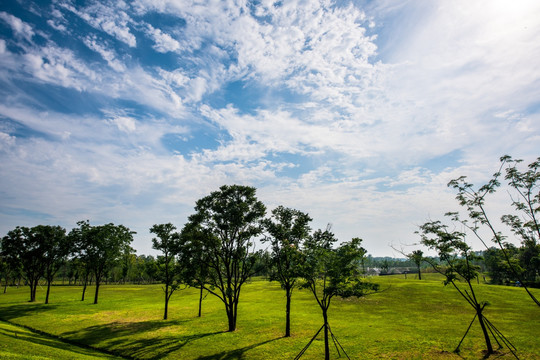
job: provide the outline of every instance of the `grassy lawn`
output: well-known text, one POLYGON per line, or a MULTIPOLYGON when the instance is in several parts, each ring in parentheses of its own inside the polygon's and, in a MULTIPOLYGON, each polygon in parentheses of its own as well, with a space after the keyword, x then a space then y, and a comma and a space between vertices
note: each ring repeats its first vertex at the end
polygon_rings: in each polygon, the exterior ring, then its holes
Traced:
POLYGON ((4 322, 0 322, 0 359, 18 359, 22 360, 35 359, 56 359, 60 360, 83 359, 87 360, 96 359, 119 359, 116 357, 107 355, 97 351, 72 345, 51 337, 36 333, 22 327, 9 324, 4 322))
MULTIPOLYGON (((292 338, 283 338, 285 297, 278 284, 257 279, 246 285, 241 296, 237 332, 226 333, 227 323, 223 304, 210 294, 203 302, 203 318, 197 318, 198 290, 190 289, 176 292, 170 300, 169 320, 163 321, 163 293, 160 286, 113 285, 100 287, 100 303, 93 306, 93 288, 89 288, 86 302, 80 302, 81 287, 53 286, 49 305, 43 304, 44 290, 38 291, 38 303, 28 303, 29 288, 9 288, 7 294, 0 294, 0 318, 85 345, 106 350, 122 356, 141 359, 293 359, 322 325, 322 317, 316 302, 307 290, 295 290, 292 302, 292 338)), ((479 324, 475 323, 464 342, 459 356, 452 353, 474 316, 474 312, 452 287, 443 287, 441 278, 427 273, 425 280, 405 279, 401 275, 373 278, 383 287, 381 292, 362 299, 334 299, 330 311, 330 325, 335 335, 351 359, 482 359, 484 346, 479 324)), ((492 303, 485 311, 485 316, 517 347, 519 359, 540 359, 540 310, 528 297, 523 289, 479 284, 477 288, 478 296, 492 303)), ((0 331, 0 358, 5 358, 4 354, 29 354, 30 359, 41 345, 52 351, 68 351, 68 357, 42 352, 40 358, 90 358, 97 355, 89 350, 71 349, 69 345, 56 346, 51 343, 54 339, 42 338, 21 328, 14 328, 23 335, 16 337, 2 327, 0 331)), ((320 335, 301 359, 320 359, 323 353, 323 339, 320 335)), ((503 359, 513 358, 506 348, 492 358, 503 359)), ((333 359, 338 357, 333 347, 333 359)), ((540 291, 534 290, 535 295, 540 297, 540 291)))

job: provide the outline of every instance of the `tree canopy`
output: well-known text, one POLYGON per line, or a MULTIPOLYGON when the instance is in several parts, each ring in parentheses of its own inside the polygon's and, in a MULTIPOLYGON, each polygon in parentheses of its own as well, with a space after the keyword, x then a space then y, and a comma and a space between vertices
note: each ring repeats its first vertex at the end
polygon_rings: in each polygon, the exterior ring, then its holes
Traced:
POLYGON ((252 187, 236 185, 223 185, 220 189, 201 199, 196 202, 195 213, 189 217, 189 221, 184 228, 183 235, 189 238, 186 243, 192 254, 204 251, 205 257, 193 255, 192 260, 203 261, 207 270, 207 275, 204 283, 199 284, 224 303, 228 320, 228 331, 234 331, 236 327, 238 305, 242 286, 251 275, 255 259, 253 255, 254 247, 254 237, 260 235, 263 229, 262 222, 266 209, 263 203, 256 198, 256 189, 252 187))

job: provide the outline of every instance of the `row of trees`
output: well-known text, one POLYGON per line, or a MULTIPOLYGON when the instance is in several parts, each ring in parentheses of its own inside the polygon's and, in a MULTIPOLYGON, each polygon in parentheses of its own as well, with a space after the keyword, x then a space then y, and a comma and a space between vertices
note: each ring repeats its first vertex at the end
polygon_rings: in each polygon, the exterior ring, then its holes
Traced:
MULTIPOLYGON (((157 267, 156 277, 163 283, 164 301, 164 319, 168 318, 168 304, 174 292, 187 286, 196 287, 206 291, 223 301, 228 321, 228 331, 235 331, 242 289, 247 280, 264 267, 271 280, 279 281, 286 294, 285 313, 285 336, 290 336, 290 313, 293 290, 299 286, 310 290, 321 309, 323 324, 319 332, 324 330, 325 358, 329 359, 329 337, 328 310, 334 297, 363 296, 378 290, 378 285, 367 281, 360 276, 360 264, 366 253, 359 238, 339 244, 330 228, 312 232, 309 224, 312 219, 306 213, 280 206, 273 210, 270 217, 266 217, 266 206, 256 198, 256 189, 248 186, 225 186, 196 202, 195 212, 179 232, 173 224, 157 224, 151 227, 153 248, 161 252, 154 263, 157 267), (255 250, 256 238, 268 244, 269 251, 255 250)), ((87 221, 81 221, 70 233, 58 226, 17 227, 1 239, 1 258, 12 272, 22 274, 31 291, 30 301, 36 301, 35 294, 39 279, 46 278, 48 282, 47 303, 50 286, 54 276, 67 261, 76 269, 83 286, 82 301, 89 282, 92 278, 95 285, 94 303, 97 304, 100 284, 115 267, 122 269, 123 278, 127 277, 128 267, 124 266, 134 255, 130 246, 134 233, 124 226, 111 224, 93 226, 87 221)))
POLYGON ((290 336, 290 310, 293 291, 298 285, 310 290, 321 309, 323 320, 324 337, 325 341, 325 358, 329 360, 329 336, 328 311, 333 297, 363 296, 378 289, 378 285, 366 281, 359 276, 359 263, 367 251, 361 247, 361 239, 355 238, 336 247, 337 240, 329 228, 312 232, 309 223, 311 219, 307 214, 297 210, 279 206, 271 212, 271 216, 266 218, 266 207, 255 196, 255 188, 244 186, 225 186, 196 202, 194 213, 179 233, 172 224, 154 225, 151 230, 158 237, 153 239, 154 248, 162 252, 158 259, 164 270, 165 320, 167 316, 167 306, 172 293, 184 284, 196 287, 215 296, 223 302, 228 321, 228 331, 235 331, 241 293, 244 283, 255 273, 258 260, 264 259, 269 268, 270 278, 279 282, 286 294, 285 315, 285 336, 290 336), (255 238, 261 238, 272 249, 265 256, 262 250, 255 251, 255 238))
POLYGON ((98 303, 99 288, 105 275, 118 263, 123 254, 128 254, 134 250, 129 246, 133 239, 134 232, 122 225, 107 224, 93 227, 88 221, 80 221, 78 227, 67 233, 61 226, 41 225, 33 227, 17 227, 9 232, 1 240, 0 254, 2 266, 7 285, 9 274, 14 278, 19 275, 24 278, 25 282, 30 288, 30 302, 36 301, 36 290, 40 279, 45 278, 47 282, 47 290, 45 302, 48 305, 51 284, 56 274, 65 264, 68 258, 72 259, 72 264, 77 268, 83 281, 83 287, 82 300, 84 300, 85 292, 91 276, 95 284, 94 304, 98 303))

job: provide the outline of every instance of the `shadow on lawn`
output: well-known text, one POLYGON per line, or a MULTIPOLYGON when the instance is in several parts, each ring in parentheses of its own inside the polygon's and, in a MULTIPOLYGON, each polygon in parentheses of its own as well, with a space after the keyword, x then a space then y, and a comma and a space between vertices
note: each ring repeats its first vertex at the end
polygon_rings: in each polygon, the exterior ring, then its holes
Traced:
POLYGON ((242 360, 247 358, 245 353, 250 350, 263 345, 277 340, 282 339, 282 337, 277 337, 279 338, 272 339, 258 343, 254 344, 238 349, 227 351, 220 353, 202 357, 197 358, 197 360, 242 360))
POLYGON ((223 333, 223 331, 191 335, 157 336, 150 335, 150 337, 142 338, 134 338, 134 335, 143 333, 156 331, 162 328, 180 325, 188 320, 152 320, 154 321, 133 322, 127 323, 115 322, 107 324, 92 326, 81 330, 63 333, 61 336, 75 342, 89 345, 93 347, 105 347, 115 354, 138 359, 160 359, 175 351, 179 350, 190 342, 205 337, 223 333))
MULTIPOLYGON (((83 355, 96 355, 95 352, 88 351, 84 348, 78 347, 68 343, 64 342, 60 339, 49 337, 41 333, 37 333, 30 330, 24 330, 16 326, 12 326, 8 329, 4 328, 0 328, 0 336, 11 337, 20 349, 24 349, 26 343, 30 343, 60 350, 64 350, 71 353, 75 353, 83 355)), ((106 357, 106 354, 102 355, 106 357)))
POLYGON ((0 320, 9 321, 16 318, 21 317, 28 315, 33 315, 40 314, 47 311, 52 310, 57 308, 57 305, 53 304, 24 303, 26 304, 12 305, 0 308, 0 320))

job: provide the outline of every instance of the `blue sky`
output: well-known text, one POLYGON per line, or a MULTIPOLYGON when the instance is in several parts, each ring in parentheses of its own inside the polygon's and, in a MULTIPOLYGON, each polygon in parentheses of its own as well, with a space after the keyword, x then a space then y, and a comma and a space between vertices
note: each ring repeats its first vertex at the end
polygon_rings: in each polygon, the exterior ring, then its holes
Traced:
MULTIPOLYGON (((232 1, 131 0, 127 1, 14 0, 0 4, 0 231, 1 235, 18 225, 58 224, 70 229, 80 220, 121 223, 136 231, 134 246, 139 253, 152 254, 149 229, 153 224, 171 222, 181 229, 197 200, 224 184, 254 185, 269 211, 280 204, 307 212, 314 218, 314 229, 330 223, 340 240, 361 237, 368 252, 376 256, 397 255, 389 246, 417 242, 416 226, 458 208, 447 181, 466 174, 473 183, 482 183, 498 168, 498 158, 506 153, 529 162, 540 155, 540 3, 536 1, 332 1, 328 0, 232 1)), ((497 217, 504 212, 508 194, 504 193, 493 197, 489 210, 497 217)))

